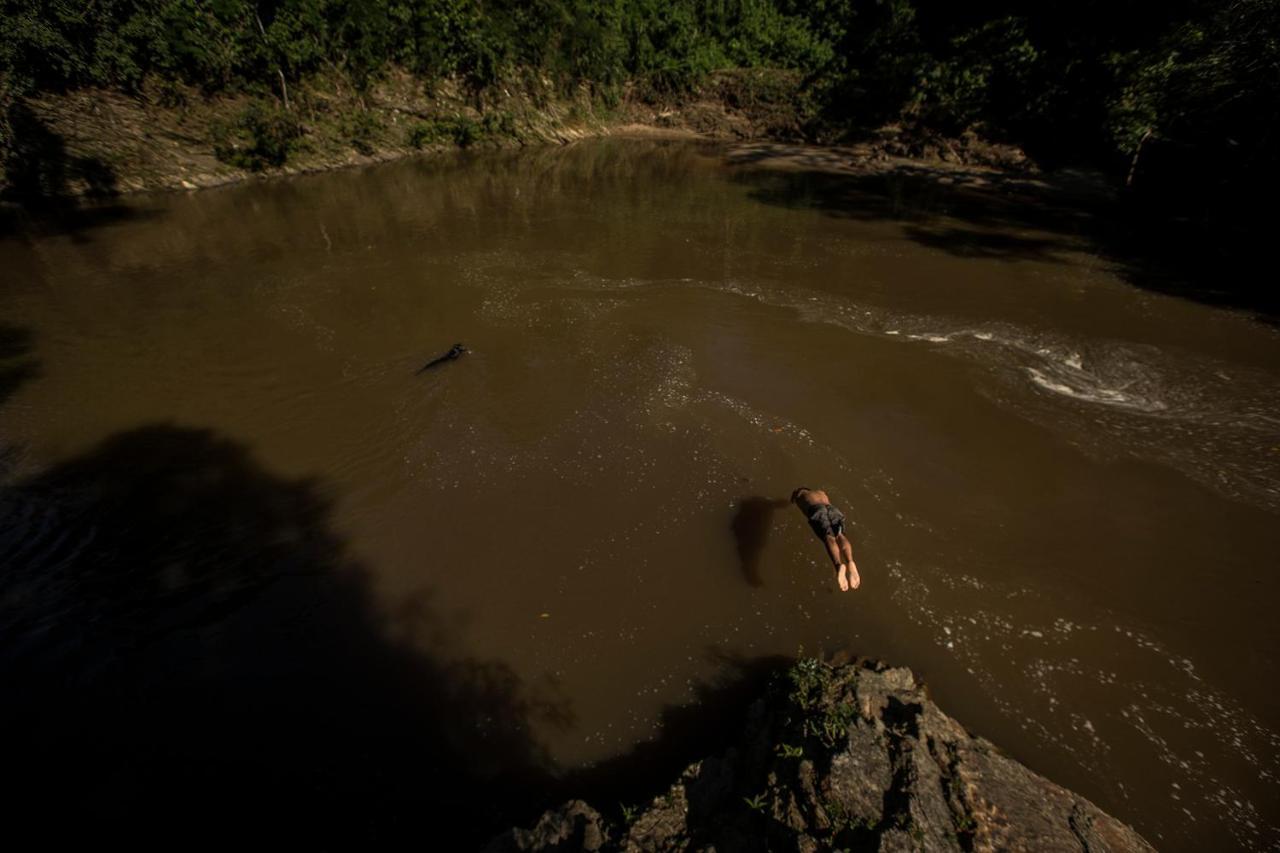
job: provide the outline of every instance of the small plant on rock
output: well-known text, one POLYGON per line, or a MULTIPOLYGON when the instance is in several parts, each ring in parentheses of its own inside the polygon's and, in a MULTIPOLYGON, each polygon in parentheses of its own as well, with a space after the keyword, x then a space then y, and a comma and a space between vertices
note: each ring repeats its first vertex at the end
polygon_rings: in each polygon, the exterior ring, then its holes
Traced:
POLYGON ((808 710, 813 703, 821 698, 822 693, 830 682, 831 676, 830 670, 823 662, 816 658, 803 658, 794 665, 787 674, 792 684, 791 699, 804 710, 808 710))
POLYGON ((793 759, 798 759, 803 757, 804 753, 803 748, 784 743, 778 745, 777 750, 778 754, 784 758, 793 759))

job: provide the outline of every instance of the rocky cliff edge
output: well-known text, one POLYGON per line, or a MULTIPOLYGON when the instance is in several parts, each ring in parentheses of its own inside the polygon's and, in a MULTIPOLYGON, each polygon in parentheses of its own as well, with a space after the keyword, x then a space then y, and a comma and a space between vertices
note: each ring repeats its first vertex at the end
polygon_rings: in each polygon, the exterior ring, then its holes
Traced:
POLYGON ((669 790, 644 807, 624 808, 621 821, 608 819, 579 799, 545 813, 531 829, 515 828, 492 840, 485 853, 523 851, 779 851, 857 850, 900 851, 1149 851, 1154 849, 1135 831, 1086 800, 1024 767, 986 740, 971 735, 934 703, 910 670, 867 663, 830 665, 817 660, 802 660, 753 705, 741 742, 721 755, 691 764, 669 790))

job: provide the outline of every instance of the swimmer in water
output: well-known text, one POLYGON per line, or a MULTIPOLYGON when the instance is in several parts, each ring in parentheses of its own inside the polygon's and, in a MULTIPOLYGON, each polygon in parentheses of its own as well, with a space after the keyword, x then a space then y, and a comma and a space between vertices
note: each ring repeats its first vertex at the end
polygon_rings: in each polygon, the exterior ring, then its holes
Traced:
POLYGON ((841 590, 857 589, 860 585, 860 577, 853 559, 851 544, 844 532, 844 515, 831 504, 827 494, 823 491, 800 487, 793 492, 791 499, 807 517, 810 527, 824 544, 829 556, 837 570, 837 580, 841 590))

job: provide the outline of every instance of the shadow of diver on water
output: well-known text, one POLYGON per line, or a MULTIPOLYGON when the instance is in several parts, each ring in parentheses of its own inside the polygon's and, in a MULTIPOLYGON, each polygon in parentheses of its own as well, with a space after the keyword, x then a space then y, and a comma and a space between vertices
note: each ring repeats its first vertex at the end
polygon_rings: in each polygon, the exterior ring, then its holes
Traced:
POLYGON ((760 572, 760 566, 764 548, 771 530, 774 511, 788 506, 790 502, 786 499, 774 499, 758 496, 753 496, 740 500, 731 524, 731 530, 735 538, 741 571, 748 584, 754 587, 764 586, 760 572))

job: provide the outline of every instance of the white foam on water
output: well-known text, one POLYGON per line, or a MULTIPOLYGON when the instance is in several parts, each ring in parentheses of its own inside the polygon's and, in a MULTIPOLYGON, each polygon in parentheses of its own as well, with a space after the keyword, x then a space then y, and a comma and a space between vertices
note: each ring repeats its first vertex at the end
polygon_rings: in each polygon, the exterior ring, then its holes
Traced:
POLYGON ((1167 408, 1165 403, 1142 396, 1128 393, 1122 388, 1108 386, 1066 362, 1066 367, 1076 373, 1074 382, 1066 380, 1062 371, 1052 372, 1029 366, 1025 368, 1033 383, 1041 389, 1082 401, 1149 412, 1163 411, 1167 408))
POLYGON ((1027 370, 1035 383, 1044 389, 1070 396, 1077 396, 1071 387, 1067 385, 1055 382, 1047 377, 1036 368, 1028 367, 1027 370))
MULTIPOLYGON (((1280 394, 1276 377, 1265 371, 1226 364, 1193 354, 1120 341, 1073 339, 1059 333, 994 322, 979 325, 937 316, 903 314, 797 288, 727 281, 691 284, 796 312, 802 321, 826 324, 911 345, 921 343, 938 346, 939 351, 986 367, 986 379, 976 390, 1013 412, 1069 436, 1080 451, 1103 455, 1125 454, 1170 466, 1228 497, 1280 511, 1280 455, 1272 451, 1279 444, 1280 394), (1229 384, 1220 379, 1227 371, 1233 378, 1229 384)), ((636 288, 647 284, 629 279, 620 286, 636 288)), ((652 280, 647 286, 668 285, 666 280, 652 280)), ((594 286, 610 286, 597 279, 594 286)))
MULTIPOLYGON (((546 321, 551 308, 573 322, 596 320, 650 288, 699 288, 789 310, 803 322, 821 323, 911 346, 925 344, 942 354, 969 361, 985 369, 976 375, 975 390, 1003 408, 1060 434, 1079 452, 1103 458, 1125 455, 1170 466, 1224 496, 1280 512, 1280 393, 1276 376, 1266 371, 1215 361, 1195 354, 1114 340, 1087 340, 1004 322, 975 323, 946 317, 896 312, 821 292, 755 281, 703 281, 680 278, 601 277, 574 267, 575 259, 565 256, 550 269, 531 272, 528 285, 576 289, 593 294, 591 300, 517 298, 509 283, 496 289, 483 263, 472 263, 467 278, 487 288, 484 310, 490 319, 533 328, 546 321)), ((687 406, 701 393, 694 382, 671 380, 656 393, 687 406)), ((779 421, 768 413, 752 412, 744 401, 720 401, 750 421, 779 421)), ((492 260, 500 273, 513 262, 499 253, 492 260)))

